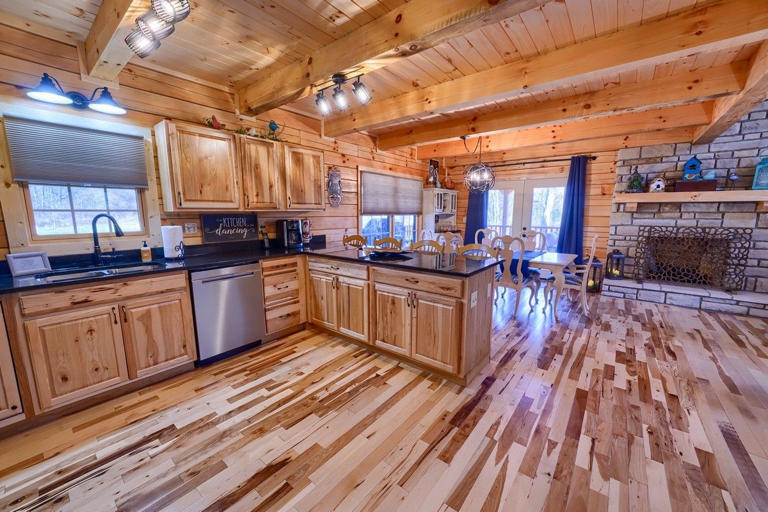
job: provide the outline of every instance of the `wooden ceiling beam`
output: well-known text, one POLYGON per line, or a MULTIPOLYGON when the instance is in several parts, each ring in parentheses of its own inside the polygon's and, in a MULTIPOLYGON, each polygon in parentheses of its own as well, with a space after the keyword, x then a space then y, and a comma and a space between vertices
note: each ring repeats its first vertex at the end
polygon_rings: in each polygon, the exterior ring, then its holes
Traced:
MULTIPOLYGON (((516 148, 522 148, 633 134, 677 128, 696 127, 709 123, 712 115, 713 101, 698 103, 694 103, 665 108, 611 115, 553 125, 522 129, 483 137, 481 142, 484 154, 516 148)), ((421 146, 417 148, 417 158, 423 159, 466 154, 467 150, 462 140, 421 146)), ((472 140, 467 143, 468 148, 474 148, 477 141, 472 140)))
POLYGON ((112 82, 116 81, 119 74, 134 54, 124 40, 134 25, 135 18, 147 11, 150 7, 150 0, 104 0, 99 9, 83 46, 83 72, 84 78, 91 78, 99 81, 112 82))
POLYGON ((513 106, 485 114, 468 114, 459 118, 450 118, 443 121, 410 126, 378 135, 378 149, 385 150, 401 147, 446 141, 465 135, 471 136, 496 133, 516 128, 540 126, 561 121, 585 119, 607 114, 671 106, 698 100, 707 100, 739 92, 744 86, 748 68, 745 61, 703 70, 689 71, 666 77, 630 84, 616 86, 593 92, 521 106, 513 106))
POLYGON ((500 21, 543 4, 549 0, 412 0, 399 8, 395 9, 319 49, 304 59, 291 65, 270 66, 237 84, 240 108, 242 112, 257 114, 302 98, 312 93, 312 86, 329 81, 332 74, 339 72, 353 71, 359 68, 369 71, 391 64, 394 60, 418 53, 453 38, 486 25, 500 21))
POLYGON ((768 39, 768 11, 763 0, 717 0, 703 6, 651 22, 567 46, 539 56, 506 64, 390 98, 375 98, 368 106, 355 108, 343 115, 325 121, 325 134, 331 137, 384 125, 389 122, 467 107, 478 103, 509 98, 527 92, 533 92, 568 84, 575 79, 586 80, 633 69, 638 66, 679 59, 699 51, 714 51, 768 39))
POLYGON ((752 60, 752 64, 744 88, 739 94, 729 97, 720 99, 715 102, 713 119, 708 125, 700 128, 695 134, 694 144, 706 144, 711 142, 747 114, 768 97, 768 41, 764 41, 758 49, 752 60))

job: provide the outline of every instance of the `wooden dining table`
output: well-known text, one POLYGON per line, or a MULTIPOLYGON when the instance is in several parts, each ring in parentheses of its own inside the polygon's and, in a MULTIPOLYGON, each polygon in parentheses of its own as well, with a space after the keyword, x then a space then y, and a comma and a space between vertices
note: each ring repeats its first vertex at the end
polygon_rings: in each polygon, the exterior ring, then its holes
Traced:
MULTIPOLYGON (((574 263, 577 254, 550 252, 549 251, 530 259, 528 263, 530 268, 546 269, 553 273, 554 279, 555 296, 553 306, 554 317, 557 318, 557 314, 559 299, 565 283, 565 268, 574 263)), ((547 308, 546 292, 545 294, 544 308, 547 308)))

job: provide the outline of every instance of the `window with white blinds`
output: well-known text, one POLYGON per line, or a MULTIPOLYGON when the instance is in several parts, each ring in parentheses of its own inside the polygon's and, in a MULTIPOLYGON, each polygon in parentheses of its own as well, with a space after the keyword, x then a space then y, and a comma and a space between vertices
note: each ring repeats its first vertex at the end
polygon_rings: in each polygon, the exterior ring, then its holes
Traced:
POLYGON ((362 215, 393 214, 406 215, 421 214, 422 208, 422 180, 388 174, 366 171, 362 171, 360 175, 361 183, 361 208, 360 212, 362 215))
POLYGON ((13 181, 42 184, 100 186, 105 187, 148 188, 144 141, 142 137, 69 126, 13 117, 4 117, 4 123, 11 160, 13 181))

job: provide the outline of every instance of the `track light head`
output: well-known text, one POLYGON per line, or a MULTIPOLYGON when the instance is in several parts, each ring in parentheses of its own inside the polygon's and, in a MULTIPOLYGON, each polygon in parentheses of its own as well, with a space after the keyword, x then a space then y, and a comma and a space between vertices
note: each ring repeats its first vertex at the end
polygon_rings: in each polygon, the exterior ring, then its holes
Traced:
POLYGON ((190 13, 191 9, 189 0, 152 0, 151 5, 152 11, 161 19, 169 23, 177 23, 187 17, 190 13))
POLYGON ((126 43, 137 56, 141 58, 145 58, 155 51, 160 45, 160 41, 151 37, 146 35, 141 29, 137 27, 129 33, 125 40, 126 43))
POLYGON ((345 92, 342 88, 341 85, 337 85, 333 93, 333 98, 336 105, 339 110, 346 110, 349 106, 348 99, 345 92))
POLYGON ((317 94, 315 102, 319 112, 322 116, 326 116, 331 113, 332 108, 329 100, 325 95, 323 91, 321 91, 317 94))
POLYGON ((154 11, 149 11, 135 19, 137 26, 147 38, 158 40, 163 39, 171 35, 174 31, 174 25, 157 16, 154 11))
POLYGON ((353 85, 353 92, 358 101, 361 105, 365 105, 371 101, 371 95, 366 86, 362 82, 360 77, 358 77, 353 85))

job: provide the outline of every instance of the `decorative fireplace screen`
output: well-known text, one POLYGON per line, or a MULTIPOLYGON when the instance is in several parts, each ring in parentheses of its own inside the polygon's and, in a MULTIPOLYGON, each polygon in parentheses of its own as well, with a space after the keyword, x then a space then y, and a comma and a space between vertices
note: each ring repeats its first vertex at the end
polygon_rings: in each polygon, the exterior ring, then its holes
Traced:
POLYGON ((752 229, 745 228, 646 226, 640 228, 639 237, 635 258, 634 277, 638 280, 648 280, 670 282, 719 288, 727 290, 742 290, 744 282, 744 271, 751 241, 752 229))

